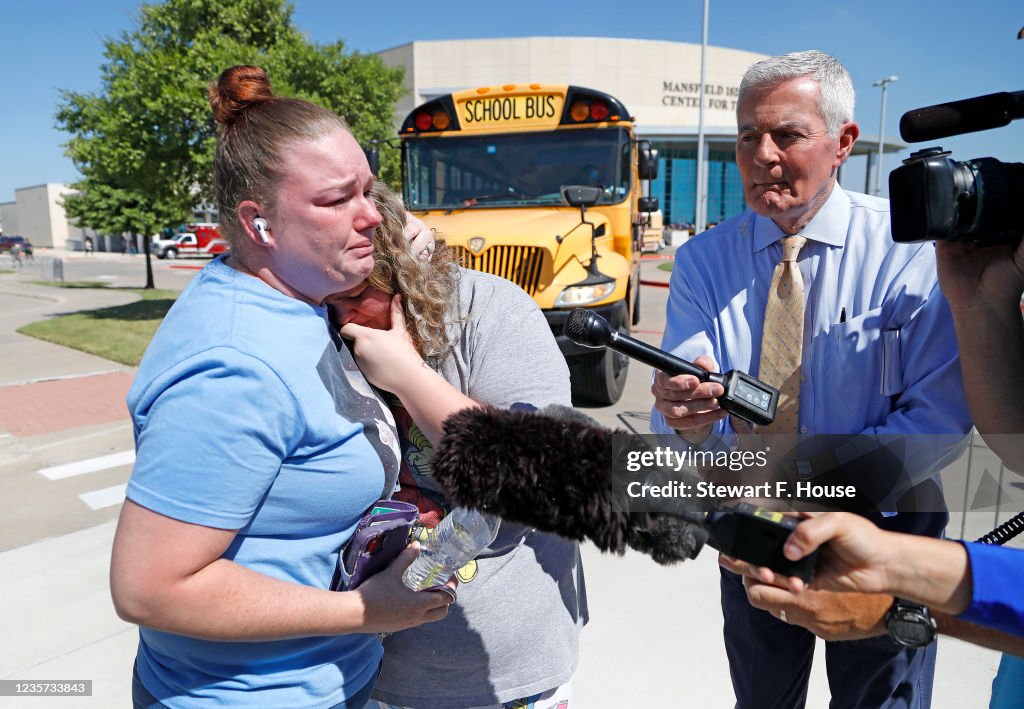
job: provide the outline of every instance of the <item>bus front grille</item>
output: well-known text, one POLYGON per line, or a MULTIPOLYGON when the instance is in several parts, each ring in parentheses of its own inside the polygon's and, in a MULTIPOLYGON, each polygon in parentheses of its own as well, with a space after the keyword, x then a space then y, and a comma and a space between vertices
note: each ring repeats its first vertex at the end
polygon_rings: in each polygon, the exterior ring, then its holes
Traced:
POLYGON ((454 254, 460 265, 464 267, 500 276, 517 284, 532 297, 536 292, 540 282, 545 252, 543 247, 497 245, 488 248, 481 253, 474 255, 469 249, 459 246, 452 246, 454 254))

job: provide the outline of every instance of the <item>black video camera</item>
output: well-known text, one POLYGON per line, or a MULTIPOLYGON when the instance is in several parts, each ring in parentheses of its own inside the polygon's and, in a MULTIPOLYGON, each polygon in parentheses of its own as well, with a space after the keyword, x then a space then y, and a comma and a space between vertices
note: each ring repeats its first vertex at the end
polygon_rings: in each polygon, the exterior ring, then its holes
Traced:
MULTIPOLYGON (((1005 163, 990 157, 958 162, 939 146, 916 151, 889 175, 889 185, 892 233, 894 241, 906 243, 933 240, 975 241, 980 245, 1019 242, 1024 231, 1024 163, 1005 163)), ((1010 93, 1005 92, 912 110, 901 117, 900 128, 902 138, 909 142, 923 142, 1007 125, 1013 120, 1024 117, 1024 91, 1010 93)))

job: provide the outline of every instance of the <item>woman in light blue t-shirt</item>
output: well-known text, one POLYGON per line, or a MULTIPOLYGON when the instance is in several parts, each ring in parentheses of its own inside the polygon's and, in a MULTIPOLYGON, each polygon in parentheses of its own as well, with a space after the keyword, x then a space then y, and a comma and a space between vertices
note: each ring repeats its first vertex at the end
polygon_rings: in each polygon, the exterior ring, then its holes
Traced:
POLYGON ((402 630, 445 617, 450 596, 442 593, 414 593, 401 584, 401 573, 417 555, 413 548, 354 592, 328 591, 338 554, 369 505, 392 490, 399 471, 394 421, 356 368, 350 353, 327 322, 325 297, 361 282, 374 268, 372 239, 381 219, 369 194, 374 180, 362 151, 340 117, 308 102, 272 96, 266 74, 256 66, 226 69, 211 90, 211 105, 221 129, 214 164, 214 178, 223 230, 232 248, 198 274, 172 307, 146 352, 128 398, 138 455, 116 532, 111 565, 111 591, 118 615, 141 626, 132 693, 135 706, 364 707, 383 656, 379 633, 402 630))

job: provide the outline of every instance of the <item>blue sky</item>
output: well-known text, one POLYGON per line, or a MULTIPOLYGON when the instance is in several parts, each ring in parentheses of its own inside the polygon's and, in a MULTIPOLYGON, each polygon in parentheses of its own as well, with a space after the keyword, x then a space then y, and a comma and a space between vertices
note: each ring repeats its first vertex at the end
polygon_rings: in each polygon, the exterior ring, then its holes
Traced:
MULTIPOLYGON (((858 94, 857 117, 864 134, 878 134, 881 92, 871 83, 889 75, 900 76, 888 91, 885 135, 896 137, 900 115, 911 108, 999 91, 1024 90, 1024 42, 1015 36, 1024 23, 1024 9, 1019 0, 983 0, 966 3, 941 3, 930 0, 842 3, 807 0, 767 3, 750 0, 711 0, 709 42, 715 45, 772 54, 814 47, 834 55, 849 68, 858 94)), ((15 188, 50 182, 73 182, 79 176, 61 147, 68 137, 53 126, 60 88, 86 92, 98 90, 103 40, 132 27, 138 0, 34 0, 0 0, 0 14, 4 25, 0 83, 0 202, 13 200, 15 188)), ((690 42, 700 42, 702 0, 575 1, 526 0, 504 3, 445 3, 392 0, 381 6, 332 0, 295 0, 294 23, 318 43, 342 39, 350 49, 373 52, 416 40, 552 35, 627 37, 690 42), (375 7, 387 7, 386 18, 375 7)), ((1024 120, 997 130, 941 141, 959 159, 993 156, 1005 161, 1024 162, 1024 120)), ((893 168, 905 154, 887 159, 886 170, 893 168)))

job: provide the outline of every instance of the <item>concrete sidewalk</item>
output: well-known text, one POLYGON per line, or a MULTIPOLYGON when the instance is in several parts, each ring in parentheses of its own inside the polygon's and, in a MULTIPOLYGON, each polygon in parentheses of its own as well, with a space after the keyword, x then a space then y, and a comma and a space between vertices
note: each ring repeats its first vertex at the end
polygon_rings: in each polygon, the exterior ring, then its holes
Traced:
MULTIPOLYGON (((0 707, 95 707, 130 706, 130 676, 137 638, 135 628, 116 618, 110 601, 107 572, 117 506, 89 511, 80 501, 85 475, 59 480, 62 492, 70 490, 68 499, 54 497, 39 470, 129 450, 133 441, 122 399, 134 370, 101 359, 15 334, 16 327, 51 314, 115 304, 133 296, 109 291, 46 288, 27 284, 19 276, 0 275, 0 360, 7 364, 0 372, 0 503, 6 523, 0 536, 0 624, 7 642, 0 644, 0 679, 93 680, 92 698, 0 698, 0 707)), ((717 563, 713 552, 679 566, 661 568, 639 553, 616 557, 583 547, 592 622, 584 632, 573 706, 579 709, 604 709, 614 707, 729 707, 734 704, 721 634, 717 563)), ((955 709, 986 706, 999 655, 953 640, 941 640, 933 707, 955 709)), ((650 369, 633 365, 621 407, 586 411, 605 424, 619 427, 629 418, 640 420, 649 408, 650 369)), ((827 707, 829 697, 820 642, 807 706, 827 707)), ((649 307, 664 309, 666 289, 650 288, 643 293, 649 307)), ((104 473, 106 486, 126 480, 129 465, 104 473)), ((650 341, 658 341, 661 325, 652 320, 643 327, 650 341)), ((668 272, 651 272, 658 262, 645 263, 645 278, 668 280, 668 272)))
POLYGON ((130 670, 135 651, 136 629, 117 618, 110 600, 107 576, 116 507, 93 511, 75 497, 60 493, 80 485, 78 479, 67 480, 55 494, 55 485, 36 472, 49 466, 130 448, 132 440, 124 398, 134 373, 132 369, 104 359, 15 333, 17 327, 56 314, 123 304, 138 298, 132 294, 110 290, 50 288, 26 282, 35 275, 0 274, 0 408, 0 505, 5 523, 0 530, 0 598, 0 619, 7 641, 0 645, 0 679, 91 679, 93 697, 0 698, 0 707, 95 707, 130 706, 130 670))

